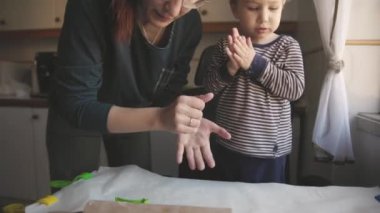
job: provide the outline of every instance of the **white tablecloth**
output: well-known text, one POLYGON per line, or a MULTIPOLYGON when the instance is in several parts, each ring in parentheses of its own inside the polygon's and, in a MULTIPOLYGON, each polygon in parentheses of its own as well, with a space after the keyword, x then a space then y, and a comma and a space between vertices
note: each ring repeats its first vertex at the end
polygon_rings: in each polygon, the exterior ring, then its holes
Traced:
POLYGON ((101 167, 95 174, 95 178, 88 180, 80 180, 54 194, 60 200, 49 207, 35 203, 26 207, 26 213, 40 213, 56 211, 62 211, 75 212, 82 211, 86 203, 90 200, 113 200, 117 197, 123 197, 131 199, 147 198, 153 204, 186 205, 212 207, 231 207, 234 213, 277 213, 281 212, 302 213, 324 213, 328 212, 335 213, 380 213, 380 203, 374 197, 380 194, 380 187, 341 187, 337 186, 321 187, 309 187, 272 183, 253 184, 234 182, 208 181, 166 177, 155 174, 135 166, 127 166, 117 168, 101 167))

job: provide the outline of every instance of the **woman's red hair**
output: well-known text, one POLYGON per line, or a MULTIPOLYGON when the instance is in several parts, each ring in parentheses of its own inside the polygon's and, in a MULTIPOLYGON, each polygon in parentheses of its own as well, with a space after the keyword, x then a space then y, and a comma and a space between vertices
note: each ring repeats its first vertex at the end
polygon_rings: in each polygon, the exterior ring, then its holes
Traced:
POLYGON ((111 6, 114 13, 115 32, 115 36, 117 40, 122 41, 130 41, 132 36, 134 26, 137 7, 137 1, 135 0, 112 0, 111 6))

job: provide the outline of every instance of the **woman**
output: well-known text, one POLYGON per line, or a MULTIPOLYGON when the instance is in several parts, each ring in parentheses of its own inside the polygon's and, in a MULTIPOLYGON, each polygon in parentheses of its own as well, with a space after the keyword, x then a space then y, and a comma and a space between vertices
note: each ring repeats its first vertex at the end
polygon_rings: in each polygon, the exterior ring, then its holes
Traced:
POLYGON ((202 118, 202 110, 206 102, 213 98, 211 93, 197 97, 185 96, 180 95, 181 89, 185 85, 190 61, 201 36, 201 25, 198 13, 190 8, 197 7, 200 1, 189 0, 69 0, 66 9, 66 14, 58 48, 58 67, 53 79, 53 88, 50 98, 50 105, 48 124, 47 142, 50 164, 51 179, 70 179, 82 172, 96 170, 99 164, 100 134, 102 133, 110 167, 128 164, 135 164, 150 170, 149 134, 143 131, 160 130, 180 133, 177 160, 180 164, 185 149, 191 169, 204 169, 204 160, 209 166, 213 167, 213 159, 209 146, 208 137, 211 131, 228 138, 229 134, 224 129, 209 121, 202 118))

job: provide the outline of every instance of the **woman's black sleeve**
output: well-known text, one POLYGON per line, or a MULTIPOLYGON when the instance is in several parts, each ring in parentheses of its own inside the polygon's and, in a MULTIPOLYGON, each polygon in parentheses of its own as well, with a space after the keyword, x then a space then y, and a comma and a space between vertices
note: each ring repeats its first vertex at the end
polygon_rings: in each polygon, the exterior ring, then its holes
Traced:
POLYGON ((78 128, 95 131, 107 132, 107 119, 111 104, 103 103, 99 102, 97 97, 98 91, 102 83, 103 61, 102 57, 105 46, 105 35, 107 18, 106 17, 107 10, 105 8, 104 1, 82 0, 69 0, 67 4, 65 18, 58 45, 58 57, 57 68, 53 74, 52 87, 52 91, 50 95, 51 105, 57 111, 73 125, 78 128))

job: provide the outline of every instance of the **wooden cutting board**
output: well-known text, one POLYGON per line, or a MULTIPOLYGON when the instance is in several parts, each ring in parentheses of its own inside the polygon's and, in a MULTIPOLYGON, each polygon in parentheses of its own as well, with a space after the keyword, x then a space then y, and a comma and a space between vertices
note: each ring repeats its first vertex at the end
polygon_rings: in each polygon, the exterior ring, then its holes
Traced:
POLYGON ((201 207, 187 206, 169 205, 147 204, 133 204, 121 203, 109 201, 89 201, 85 207, 84 213, 102 213, 106 212, 119 213, 232 213, 231 209, 227 208, 221 208, 201 207))

